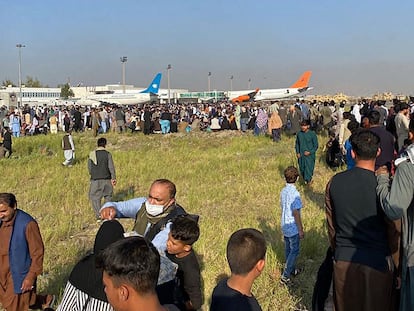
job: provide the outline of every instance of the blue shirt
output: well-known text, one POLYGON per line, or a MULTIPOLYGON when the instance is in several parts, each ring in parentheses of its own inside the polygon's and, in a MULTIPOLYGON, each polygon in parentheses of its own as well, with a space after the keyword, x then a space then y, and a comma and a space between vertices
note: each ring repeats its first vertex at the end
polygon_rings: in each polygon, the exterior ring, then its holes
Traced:
MULTIPOLYGON (((148 199, 145 197, 140 197, 125 201, 115 202, 107 202, 102 206, 101 210, 106 207, 114 207, 116 210, 116 218, 131 218, 135 219, 136 215, 141 208, 143 203, 148 199)), ((166 246, 168 238, 168 235, 170 231, 171 222, 169 221, 166 225, 164 229, 159 232, 151 241, 156 248, 161 251, 166 252, 166 246)), ((148 223, 146 231, 149 229, 150 225, 148 223)))
POLYGON ((282 210, 281 220, 281 224, 282 232, 285 237, 290 237, 294 236, 298 234, 298 228, 293 215, 293 210, 300 210, 302 208, 302 204, 299 192, 297 190, 294 184, 288 183, 282 190, 280 196, 280 202, 282 210))

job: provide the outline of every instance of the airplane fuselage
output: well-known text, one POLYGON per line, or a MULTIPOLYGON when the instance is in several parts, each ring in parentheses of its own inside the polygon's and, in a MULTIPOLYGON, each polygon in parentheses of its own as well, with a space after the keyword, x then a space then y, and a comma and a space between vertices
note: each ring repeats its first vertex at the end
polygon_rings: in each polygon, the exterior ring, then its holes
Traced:
POLYGON ((120 105, 133 105, 145 103, 151 101, 151 97, 150 93, 115 93, 111 94, 97 94, 88 96, 87 99, 94 100, 99 102, 103 102, 108 103, 120 105))
POLYGON ((254 99, 255 101, 266 100, 273 100, 282 99, 290 97, 301 94, 302 93, 309 89, 308 87, 303 87, 305 88, 296 88, 274 89, 269 89, 259 90, 259 92, 255 95, 254 99))

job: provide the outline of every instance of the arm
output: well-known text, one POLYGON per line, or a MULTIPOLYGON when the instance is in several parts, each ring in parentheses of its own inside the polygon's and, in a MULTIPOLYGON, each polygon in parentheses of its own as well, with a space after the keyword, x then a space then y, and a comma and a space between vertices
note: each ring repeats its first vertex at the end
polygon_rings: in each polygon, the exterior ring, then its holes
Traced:
POLYGON ((108 152, 108 168, 111 174, 111 180, 116 180, 116 174, 114 165, 111 153, 108 152))
POLYGON ((318 140, 315 132, 313 132, 312 143, 312 150, 309 151, 313 154, 315 154, 318 148, 318 140))
POLYGON ((134 218, 144 202, 146 201, 146 197, 135 198, 130 200, 117 202, 106 202, 102 207, 100 211, 101 216, 103 219, 124 218, 134 218), (108 208, 113 208, 115 215, 107 215, 108 208))
POLYGON ((330 189, 331 181, 333 180, 330 180, 327 185, 326 187, 325 196, 325 205, 327 222, 328 230, 328 236, 332 250, 335 250, 335 238, 336 232, 334 227, 333 216, 333 208, 330 196, 330 189))
POLYGON ((297 224, 300 239, 302 239, 304 238, 304 234, 303 227, 300 214, 300 209, 294 209, 292 213, 295 220, 296 226, 297 224))
POLYGON ((185 270, 183 274, 184 280, 184 290, 188 295, 189 299, 186 303, 187 310, 197 310, 201 308, 202 302, 201 281, 200 270, 199 265, 195 256, 195 254, 193 254, 194 259, 191 263, 191 265, 187 265, 185 270))
POLYGON ((28 272, 22 284, 22 291, 24 292, 32 290, 36 277, 42 273, 43 269, 44 246, 38 225, 35 221, 30 221, 27 225, 25 234, 28 245, 31 260, 31 264, 28 272))
POLYGON ((71 146, 72 151, 76 150, 75 149, 74 142, 73 143, 73 138, 70 134, 69 136, 69 142, 71 146))
POLYGON ((156 235, 155 236, 152 241, 153 244, 158 250, 166 252, 166 247, 171 225, 171 221, 169 221, 166 225, 164 229, 162 230, 156 235))
POLYGON ((377 170, 377 194, 381 203, 382 208, 387 216, 392 220, 400 219, 405 213, 413 199, 413 189, 412 178, 414 170, 413 164, 409 162, 405 162, 400 164, 397 169, 390 190, 388 172, 377 170))
POLYGON ((88 171, 91 176, 92 161, 91 159, 88 159, 87 165, 88 167, 88 171))

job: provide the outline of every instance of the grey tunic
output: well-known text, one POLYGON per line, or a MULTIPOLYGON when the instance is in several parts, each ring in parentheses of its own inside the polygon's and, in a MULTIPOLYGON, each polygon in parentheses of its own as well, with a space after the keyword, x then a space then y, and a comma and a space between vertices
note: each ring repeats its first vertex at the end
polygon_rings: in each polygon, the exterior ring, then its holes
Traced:
POLYGON ((402 263, 402 282, 401 295, 400 310, 414 310, 414 247, 413 243, 414 227, 414 164, 407 162, 399 164, 390 189, 388 175, 381 175, 377 176, 378 185, 377 186, 377 191, 383 210, 390 219, 395 220, 402 218, 402 244, 403 248, 402 263))

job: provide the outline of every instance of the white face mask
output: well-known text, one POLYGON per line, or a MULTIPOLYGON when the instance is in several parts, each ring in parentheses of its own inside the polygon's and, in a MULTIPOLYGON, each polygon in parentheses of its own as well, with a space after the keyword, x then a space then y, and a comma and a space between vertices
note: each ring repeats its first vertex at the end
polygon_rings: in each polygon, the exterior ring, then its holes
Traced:
POLYGON ((145 207, 148 214, 152 216, 156 216, 160 215, 163 211, 165 206, 161 205, 150 204, 149 201, 146 201, 145 203, 145 207))

